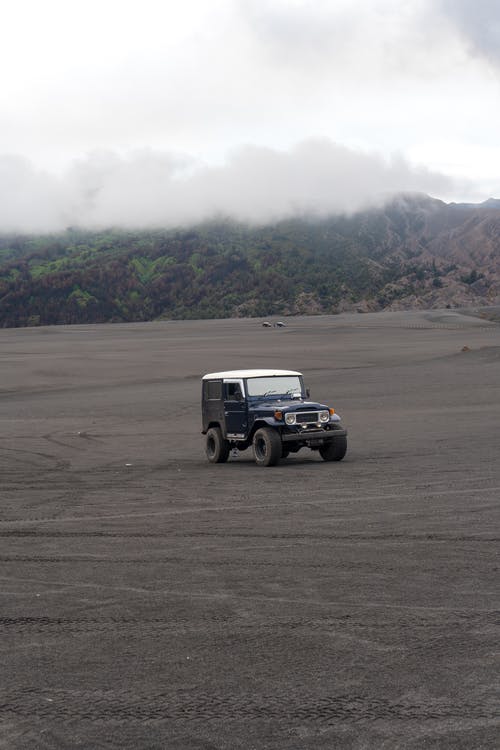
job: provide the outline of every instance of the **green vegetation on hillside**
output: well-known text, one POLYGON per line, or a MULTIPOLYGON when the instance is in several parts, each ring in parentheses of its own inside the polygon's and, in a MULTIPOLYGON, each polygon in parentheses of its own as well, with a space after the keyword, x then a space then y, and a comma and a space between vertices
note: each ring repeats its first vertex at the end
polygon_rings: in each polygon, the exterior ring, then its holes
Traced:
POLYGON ((228 222, 213 222, 183 230, 104 231, 94 232, 71 229, 57 235, 0 237, 0 326, 9 326, 138 321, 166 318, 200 318, 325 313, 333 313, 360 304, 378 310, 425 290, 442 291, 445 274, 462 273, 460 284, 471 289, 483 274, 429 255, 430 240, 426 218, 433 205, 421 209, 396 202, 382 210, 374 210, 353 216, 316 220, 295 219, 259 228, 228 222))
MULTIPOLYGON (((374 274, 367 257, 350 239, 335 232, 325 223, 288 222, 272 228, 252 229, 234 224, 212 224, 187 231, 87 232, 68 230, 64 235, 26 238, 4 238, 0 240, 0 325, 7 326, 115 321, 137 321, 161 318, 187 318, 267 315, 314 311, 334 312, 340 300, 348 296, 355 300, 370 290, 374 274)), ((377 271, 377 276, 385 281, 388 274, 377 271)))

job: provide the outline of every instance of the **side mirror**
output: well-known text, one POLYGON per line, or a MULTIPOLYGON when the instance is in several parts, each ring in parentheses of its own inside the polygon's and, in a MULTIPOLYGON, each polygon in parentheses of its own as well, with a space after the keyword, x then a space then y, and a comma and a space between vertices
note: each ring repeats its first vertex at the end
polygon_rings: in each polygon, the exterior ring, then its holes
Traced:
POLYGON ((309 398, 310 398, 310 391, 307 387, 306 392, 306 397, 309 398))

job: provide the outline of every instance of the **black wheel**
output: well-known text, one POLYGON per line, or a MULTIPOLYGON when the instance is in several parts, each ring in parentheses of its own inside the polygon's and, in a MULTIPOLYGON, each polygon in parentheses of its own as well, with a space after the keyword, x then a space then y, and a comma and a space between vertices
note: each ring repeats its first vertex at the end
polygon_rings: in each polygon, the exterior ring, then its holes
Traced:
POLYGON ((213 427, 208 430, 206 437, 206 453, 208 460, 212 463, 222 463, 227 461, 230 451, 230 446, 228 441, 223 438, 221 431, 219 427, 213 427))
POLYGON ((272 466, 278 463, 282 455, 282 444, 280 436, 273 428, 261 428, 256 431, 253 440, 253 444, 255 459, 256 463, 261 466, 272 466))
POLYGON ((319 448, 320 456, 326 461, 339 461, 343 459, 347 450, 347 438, 343 436, 329 442, 319 448))

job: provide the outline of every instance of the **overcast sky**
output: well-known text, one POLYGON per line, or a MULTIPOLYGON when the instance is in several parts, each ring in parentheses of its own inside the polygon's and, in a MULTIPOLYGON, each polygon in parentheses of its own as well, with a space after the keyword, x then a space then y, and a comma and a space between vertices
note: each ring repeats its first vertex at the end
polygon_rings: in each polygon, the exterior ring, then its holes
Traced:
POLYGON ((298 212, 350 211, 368 205, 395 191, 420 190, 444 200, 482 200, 500 193, 500 3, 490 0, 309 0, 15 0, 2 9, 0 56, 0 230, 52 230, 71 225, 168 225, 205 218, 216 212, 259 222, 298 212))

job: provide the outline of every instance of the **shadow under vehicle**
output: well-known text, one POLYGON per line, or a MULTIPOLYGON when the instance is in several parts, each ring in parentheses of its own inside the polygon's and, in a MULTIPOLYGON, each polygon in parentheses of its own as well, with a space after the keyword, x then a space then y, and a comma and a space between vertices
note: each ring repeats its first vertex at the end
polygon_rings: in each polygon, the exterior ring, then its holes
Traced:
POLYGON ((309 391, 305 388, 302 374, 292 370, 250 369, 211 373, 204 375, 202 381, 202 432, 206 437, 206 456, 211 463, 222 463, 227 461, 232 450, 243 451, 252 446, 256 463, 261 466, 274 466, 281 460, 305 447, 318 452, 325 461, 341 461, 345 455, 347 448, 347 433, 334 409, 326 405, 310 400, 309 391))

